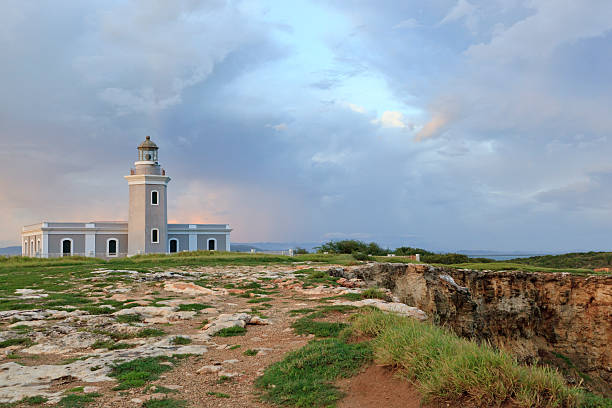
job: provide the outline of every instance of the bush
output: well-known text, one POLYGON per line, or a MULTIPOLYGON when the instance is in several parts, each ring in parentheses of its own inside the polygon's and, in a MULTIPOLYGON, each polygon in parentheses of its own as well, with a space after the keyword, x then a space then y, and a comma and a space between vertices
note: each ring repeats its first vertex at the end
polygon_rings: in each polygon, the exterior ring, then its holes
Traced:
POLYGON ((360 252, 353 252, 352 255, 355 260, 362 261, 367 261, 369 260, 369 256, 367 254, 360 252))
POLYGON ((381 248, 378 244, 372 242, 368 244, 364 242, 356 240, 343 240, 341 241, 331 241, 316 248, 319 253, 330 252, 328 253, 345 254, 351 254, 358 252, 371 255, 380 256, 386 255, 389 251, 381 248))
POLYGON ((425 255, 434 255, 434 253, 420 248, 404 247, 397 247, 392 253, 398 256, 409 256, 419 254, 422 256, 425 255))
POLYGON ((301 255, 310 253, 305 248, 297 247, 294 250, 294 254, 301 255))

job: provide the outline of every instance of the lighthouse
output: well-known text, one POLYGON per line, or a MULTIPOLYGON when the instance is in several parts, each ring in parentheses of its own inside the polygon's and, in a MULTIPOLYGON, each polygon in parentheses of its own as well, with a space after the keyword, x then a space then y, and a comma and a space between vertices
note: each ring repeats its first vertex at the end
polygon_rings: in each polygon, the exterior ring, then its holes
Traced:
POLYGON ((138 159, 134 164, 129 176, 125 176, 129 186, 128 240, 128 256, 149 253, 168 253, 167 244, 168 237, 167 222, 167 185, 171 178, 166 176, 158 161, 158 147, 147 135, 145 140, 138 147, 138 159))

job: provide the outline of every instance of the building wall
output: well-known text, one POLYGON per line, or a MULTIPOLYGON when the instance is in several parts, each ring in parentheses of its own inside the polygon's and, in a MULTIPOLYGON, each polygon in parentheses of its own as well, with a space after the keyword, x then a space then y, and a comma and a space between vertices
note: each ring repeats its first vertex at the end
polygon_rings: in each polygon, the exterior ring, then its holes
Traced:
POLYGON ((146 197, 146 244, 145 248, 147 253, 165 253, 168 251, 167 238, 167 195, 166 191, 167 187, 164 185, 149 185, 145 185, 146 197), (155 244, 151 242, 151 230, 156 227, 159 231, 159 242, 155 244), (157 206, 151 205, 151 191, 158 191, 159 203, 157 206))
POLYGON ((167 249, 169 252, 169 243, 172 238, 178 239, 178 250, 179 252, 184 251, 188 251, 189 249, 189 235, 185 234, 175 234, 169 233, 168 236, 168 249, 167 249))
POLYGON ((61 243, 64 238, 68 238, 72 239, 73 243, 72 251, 74 255, 85 255, 85 234, 49 234, 48 238, 49 246, 49 256, 54 257, 61 256, 62 252, 61 243))
POLYGON ((128 232, 129 236, 128 251, 130 255, 141 253, 163 253, 167 252, 167 199, 166 186, 162 184, 129 184, 130 194, 130 199, 128 225, 128 232), (151 242, 151 230, 156 227, 159 231, 159 243, 155 244, 151 242), (151 205, 151 191, 158 191, 159 205, 151 205))
POLYGON ((32 235, 22 236, 21 244, 22 248, 22 255, 32 257, 39 256, 42 252, 42 234, 38 234, 36 235, 32 235))
POLYGON ((128 251, 128 234, 96 234, 95 239, 95 257, 106 257, 107 251, 107 239, 114 238, 118 240, 118 256, 125 256, 128 251))
POLYGON ((198 250, 208 250, 208 239, 212 238, 216 239, 217 243, 216 250, 221 251, 225 251, 226 247, 226 236, 223 234, 198 234, 197 238, 198 246, 198 250))

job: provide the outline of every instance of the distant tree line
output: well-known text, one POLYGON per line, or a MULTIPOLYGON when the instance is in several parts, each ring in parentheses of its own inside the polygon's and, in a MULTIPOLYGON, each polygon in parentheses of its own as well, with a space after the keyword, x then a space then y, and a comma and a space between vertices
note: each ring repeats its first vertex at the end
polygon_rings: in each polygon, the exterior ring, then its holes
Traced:
POLYGON ((342 240, 340 241, 331 241, 315 248, 318 253, 351 254, 358 260, 367 260, 369 256, 384 256, 391 254, 398 256, 409 256, 419 254, 421 261, 428 263, 451 264, 474 262, 493 262, 493 260, 486 258, 470 258, 466 255, 454 253, 436 253, 420 248, 416 248, 404 246, 392 250, 388 248, 384 249, 374 242, 367 243, 359 240, 342 240))

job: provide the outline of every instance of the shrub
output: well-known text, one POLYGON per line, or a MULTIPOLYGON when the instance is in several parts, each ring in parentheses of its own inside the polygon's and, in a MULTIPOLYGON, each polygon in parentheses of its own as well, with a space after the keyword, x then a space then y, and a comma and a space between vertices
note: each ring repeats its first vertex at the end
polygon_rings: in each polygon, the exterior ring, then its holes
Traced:
POLYGON ((362 252, 354 252, 353 251, 352 256, 355 260, 362 261, 367 261, 369 260, 369 256, 366 254, 362 252))
POLYGON ((343 240, 341 241, 331 241, 316 248, 319 253, 326 252, 340 254, 352 254, 355 252, 361 252, 361 253, 379 256, 386 255, 389 251, 381 248, 378 244, 372 242, 368 244, 364 242, 356 240, 343 240))

